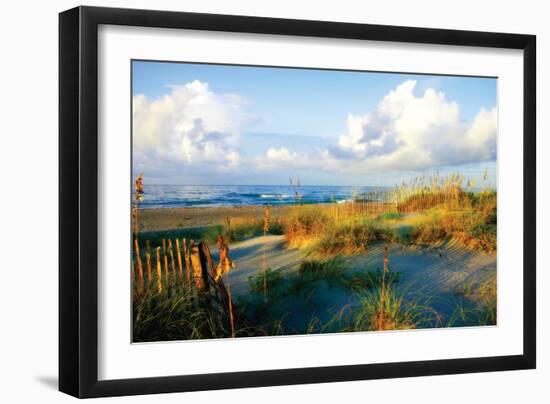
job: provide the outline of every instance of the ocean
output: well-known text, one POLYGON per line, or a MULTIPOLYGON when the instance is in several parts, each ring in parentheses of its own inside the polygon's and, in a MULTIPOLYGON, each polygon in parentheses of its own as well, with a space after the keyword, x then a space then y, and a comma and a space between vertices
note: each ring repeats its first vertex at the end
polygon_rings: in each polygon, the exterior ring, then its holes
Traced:
POLYGON ((273 205, 296 204, 297 200, 295 191, 300 192, 300 203, 317 203, 340 202, 348 201, 365 192, 388 190, 392 188, 366 186, 362 187, 344 186, 302 186, 295 188, 289 185, 156 185, 144 184, 144 191, 143 200, 138 204, 142 208, 196 207, 213 206, 273 205))

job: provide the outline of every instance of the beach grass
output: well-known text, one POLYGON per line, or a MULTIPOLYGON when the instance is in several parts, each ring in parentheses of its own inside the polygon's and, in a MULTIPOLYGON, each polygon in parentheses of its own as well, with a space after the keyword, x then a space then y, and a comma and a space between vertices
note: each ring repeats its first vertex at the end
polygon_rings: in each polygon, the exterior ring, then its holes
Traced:
MULTIPOLYGON (((355 292, 361 292, 375 287, 381 284, 382 274, 382 270, 378 269, 374 270, 370 269, 366 270, 349 272, 345 264, 341 258, 337 257, 325 260, 307 260, 302 263, 296 271, 283 275, 282 271, 269 269, 267 271, 267 276, 268 282, 272 290, 271 296, 282 295, 296 295, 302 293, 311 291, 311 289, 316 287, 316 282, 323 281, 334 287, 340 287, 355 292)), ((257 274, 248 278, 249 287, 250 293, 263 293, 263 272, 258 272, 257 274)), ((385 274, 385 282, 389 285, 399 282, 401 275, 399 272, 390 271, 385 274)))
MULTIPOLYGON (((453 239, 469 249, 494 255, 496 250, 497 208, 497 193, 489 188, 477 193, 462 186, 463 180, 458 174, 448 178, 422 179, 411 185, 401 185, 396 192, 396 201, 380 203, 367 198, 361 204, 356 202, 313 204, 301 203, 271 212, 266 219, 263 209, 239 207, 238 215, 232 216, 230 207, 223 207, 224 216, 211 220, 204 226, 184 227, 139 233, 140 240, 148 240, 153 248, 162 246, 165 239, 182 239, 202 241, 214 246, 220 234, 230 243, 273 235, 284 235, 286 245, 280 249, 302 250, 307 258, 291 271, 275 267, 264 257, 264 262, 248 279, 248 293, 235 297, 236 324, 235 337, 354 331, 377 331, 465 325, 496 325, 496 275, 480 283, 464 286, 457 293, 458 299, 453 313, 446 319, 433 309, 431 298, 401 286, 401 272, 388 270, 384 256, 384 269, 366 265, 361 269, 349 270, 346 261, 350 256, 367 254, 375 246, 397 244, 405 246, 438 246, 453 239), (355 303, 340 305, 330 317, 319 301, 327 293, 340 294, 355 303)), ((162 295, 148 291, 134 298, 134 342, 231 337, 228 319, 221 318, 186 291, 165 290, 162 295)), ((215 213, 214 207, 203 214, 215 213)))
POLYGON ((205 306, 200 306, 195 303, 191 294, 186 292, 175 294, 166 293, 163 297, 153 293, 148 293, 144 296, 134 299, 133 310, 133 342, 145 342, 190 339, 221 338, 230 335, 229 322, 219 320, 215 314, 205 306))
POLYGON ((353 321, 349 329, 351 331, 376 331, 399 330, 441 326, 441 316, 431 308, 428 298, 412 300, 407 298, 404 290, 398 291, 391 285, 387 285, 383 287, 379 286, 373 290, 366 291, 362 294, 359 308, 354 312, 353 321))
MULTIPOLYGON (((412 232, 412 237, 415 242, 423 243, 430 242, 436 242, 450 238, 455 238, 467 247, 477 250, 483 250, 488 252, 492 252, 496 251, 496 194, 491 194, 485 199, 483 203, 471 203, 459 209, 451 209, 445 206, 432 208, 424 213, 414 226, 412 232)), ((479 196, 472 199, 478 200, 479 196)))
POLYGON ((322 210, 315 209, 315 206, 296 206, 285 220, 283 226, 285 237, 290 248, 300 248, 309 247, 323 237, 330 226, 333 219, 322 210))
POLYGON ((458 304, 449 321, 450 326, 457 321, 468 322, 480 325, 496 325, 497 321, 497 280, 496 273, 481 282, 474 282, 466 285, 457 290, 457 294, 461 295, 475 304, 466 307, 462 304, 458 304))
POLYGON ((496 251, 496 192, 487 189, 477 193, 463 191, 456 183, 455 178, 446 192, 430 188, 408 194, 403 202, 396 204, 395 210, 377 215, 364 215, 363 212, 355 213, 352 207, 344 218, 331 216, 330 212, 334 211, 307 206, 297 206, 283 222, 283 228, 286 239, 290 247, 311 250, 325 257, 340 255, 349 255, 365 252, 371 244, 379 242, 423 243, 435 243, 454 238, 469 248, 491 252, 496 251))
POLYGON ((271 268, 267 268, 266 270, 253 276, 248 277, 249 288, 251 293, 264 293, 264 276, 269 285, 271 293, 273 290, 277 291, 283 282, 283 276, 279 270, 272 270, 271 268))

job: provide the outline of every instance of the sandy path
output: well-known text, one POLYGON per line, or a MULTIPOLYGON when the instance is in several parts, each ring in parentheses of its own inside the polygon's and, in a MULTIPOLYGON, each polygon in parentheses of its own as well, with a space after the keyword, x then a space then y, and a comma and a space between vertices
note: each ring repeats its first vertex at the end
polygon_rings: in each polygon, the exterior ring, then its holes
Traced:
MULTIPOLYGON (((391 271, 401 272, 401 279, 397 286, 398 290, 404 291, 407 296, 431 301, 430 306, 441 315, 448 317, 455 309, 458 302, 468 304, 456 293, 473 284, 478 284, 488 279, 496 273, 496 255, 469 250, 456 241, 451 241, 433 245, 394 245, 389 247, 389 267, 391 271)), ((347 261, 348 265, 356 270, 366 269, 370 270, 383 269, 383 245, 377 245, 370 249, 367 253, 351 257, 347 261)))
MULTIPOLYGON (((456 292, 466 285, 485 280, 496 273, 496 255, 468 250, 457 242, 450 241, 436 245, 423 246, 394 244, 389 247, 389 266, 391 271, 401 272, 401 279, 398 285, 410 298, 424 297, 430 299, 430 306, 447 318, 456 307, 459 297, 456 292)), ((303 251, 286 249, 284 236, 257 237, 230 245, 230 255, 238 267, 231 274, 231 287, 236 295, 248 293, 248 277, 255 274, 263 268, 264 256, 269 268, 285 271, 296 270, 307 254, 303 251)), ((364 271, 382 269, 384 252, 382 243, 371 247, 367 252, 346 258, 345 261, 348 271, 364 271)), ((324 294, 318 298, 326 300, 322 306, 332 308, 358 302, 354 296, 349 296, 343 300, 342 291, 328 288, 324 285, 319 285, 319 292, 324 288, 324 294)), ((217 251, 213 249, 213 254, 217 257, 217 251)))
MULTIPOLYGON (((469 250, 456 241, 450 241, 439 245, 393 245, 389 247, 390 270, 402 272, 402 283, 414 284, 415 288, 429 294, 435 294, 439 292, 454 291, 462 285, 472 282, 477 282, 485 280, 496 270, 496 257, 492 254, 469 250)), ((383 244, 372 246, 367 253, 354 256, 347 259, 347 263, 353 268, 381 269, 383 265, 383 244)))
MULTIPOLYGON (((230 245, 230 256, 236 265, 236 269, 232 270, 231 275, 231 284, 232 292, 239 294, 244 294, 248 292, 248 277, 254 275, 258 272, 263 270, 265 264, 268 268, 280 270, 284 272, 297 269, 300 263, 307 256, 303 251, 286 249, 285 244, 285 240, 283 235, 268 235, 265 237, 258 237, 235 243, 230 245)), ((219 259, 217 249, 213 249, 212 254, 215 260, 219 259)))

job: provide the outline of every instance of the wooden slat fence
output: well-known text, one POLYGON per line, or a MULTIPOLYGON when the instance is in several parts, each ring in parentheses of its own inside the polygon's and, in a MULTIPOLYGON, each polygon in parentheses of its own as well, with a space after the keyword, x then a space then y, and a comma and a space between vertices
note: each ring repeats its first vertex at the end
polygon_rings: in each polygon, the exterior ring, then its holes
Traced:
POLYGON ((184 239, 162 239, 160 244, 152 249, 150 240, 140 241, 134 239, 132 266, 134 301, 144 298, 148 294, 163 299, 180 296, 192 296, 194 304, 206 307, 222 321, 232 318, 234 306, 222 277, 215 281, 217 266, 214 261, 207 243, 203 241, 196 243, 192 240, 184 239))

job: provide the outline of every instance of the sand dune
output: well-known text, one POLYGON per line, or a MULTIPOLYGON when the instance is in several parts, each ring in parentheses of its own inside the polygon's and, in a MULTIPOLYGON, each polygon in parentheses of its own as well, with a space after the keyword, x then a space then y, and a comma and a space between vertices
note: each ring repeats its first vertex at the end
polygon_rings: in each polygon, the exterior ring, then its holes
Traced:
MULTIPOLYGON (((265 267, 275 270, 280 270, 284 272, 297 269, 306 256, 305 252, 294 249, 293 250, 285 248, 285 240, 283 235, 266 235, 268 236, 252 238, 241 242, 235 243, 230 246, 230 257, 236 263, 236 267, 231 273, 231 284, 232 290, 237 294, 244 294, 248 292, 248 277, 254 275, 265 267)), ((214 248, 211 252, 217 261, 218 255, 218 251, 214 248)))
MULTIPOLYGON (((496 255, 482 252, 469 250, 457 242, 451 241, 427 246, 395 244, 389 246, 390 271, 396 271, 402 274, 398 287, 411 297, 426 296, 430 297, 432 307, 442 315, 449 315, 456 305, 457 291, 471 283, 481 282, 496 274, 496 255)), ((284 237, 269 235, 265 237, 258 237, 232 244, 230 248, 230 255, 237 267, 231 272, 231 287, 236 295, 248 293, 248 277, 256 274, 264 268, 264 262, 273 270, 279 269, 285 272, 296 270, 307 255, 304 251, 286 248, 284 237)), ((368 251, 343 259, 349 272, 383 269, 383 243, 370 247, 368 251)), ((326 300, 324 306, 327 308, 342 304, 342 295, 333 291, 324 295, 326 300)), ((353 304, 357 302, 356 298, 350 296, 344 304, 353 304)), ((218 257, 215 248, 212 253, 218 257)))

